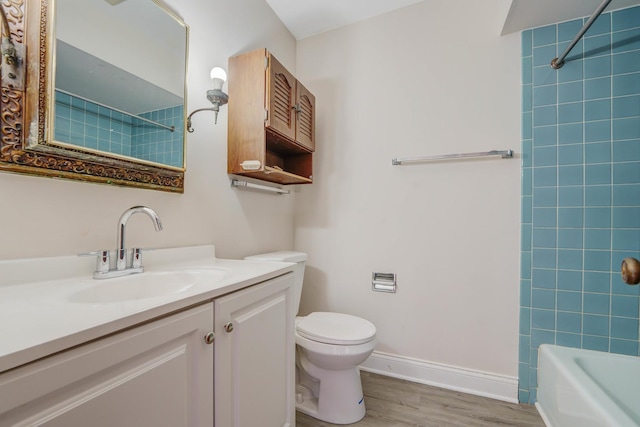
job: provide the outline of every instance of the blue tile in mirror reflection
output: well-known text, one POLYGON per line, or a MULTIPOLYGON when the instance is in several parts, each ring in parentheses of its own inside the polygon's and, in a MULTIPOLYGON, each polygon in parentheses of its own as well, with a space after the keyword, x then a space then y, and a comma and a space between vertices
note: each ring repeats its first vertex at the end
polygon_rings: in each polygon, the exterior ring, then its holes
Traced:
POLYGON ((110 109, 57 91, 56 96, 54 138, 59 141, 68 142, 83 147, 141 159, 182 168, 183 162, 182 144, 183 136, 182 122, 183 118, 183 106, 177 106, 157 111, 148 112, 140 116, 147 118, 153 117, 159 123, 177 128, 173 132, 110 109))

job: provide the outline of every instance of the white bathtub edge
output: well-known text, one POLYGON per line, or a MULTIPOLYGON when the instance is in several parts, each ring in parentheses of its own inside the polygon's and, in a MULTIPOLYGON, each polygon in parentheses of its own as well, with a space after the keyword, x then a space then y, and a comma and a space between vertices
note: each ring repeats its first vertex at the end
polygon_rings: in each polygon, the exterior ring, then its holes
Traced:
POLYGON ((546 414, 539 403, 537 402, 536 401, 535 406, 536 408, 538 413, 543 421, 546 427, 554 427, 550 420, 548 418, 546 414))
MULTIPOLYGON (((640 425, 624 408, 620 406, 616 398, 611 395, 611 391, 605 391, 596 379, 581 366, 579 360, 596 360, 599 364, 604 360, 603 364, 596 366, 599 370, 612 368, 619 365, 616 361, 623 360, 632 360, 634 364, 638 364, 638 357, 585 349, 581 349, 548 344, 544 344, 539 347, 538 368, 537 401, 536 406, 541 416, 546 410, 546 420, 553 419, 558 425, 567 426, 585 426, 585 420, 589 420, 594 425, 625 427, 636 427, 640 425)), ((626 396, 633 396, 638 395, 625 390, 626 396)), ((551 422, 545 423, 551 427, 551 422)))
POLYGON ((359 367, 364 371, 424 384, 495 399, 512 403, 518 403, 518 378, 472 370, 411 358, 374 351, 371 356, 359 367))

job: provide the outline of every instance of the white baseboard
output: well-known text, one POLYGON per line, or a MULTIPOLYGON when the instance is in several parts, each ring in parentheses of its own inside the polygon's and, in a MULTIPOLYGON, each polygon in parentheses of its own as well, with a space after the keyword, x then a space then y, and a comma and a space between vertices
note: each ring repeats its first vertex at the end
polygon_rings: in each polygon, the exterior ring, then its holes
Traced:
POLYGON ((505 376, 429 362, 423 360, 405 357, 374 351, 371 356, 359 367, 365 371, 428 385, 491 398, 512 403, 518 403, 518 377, 505 376))

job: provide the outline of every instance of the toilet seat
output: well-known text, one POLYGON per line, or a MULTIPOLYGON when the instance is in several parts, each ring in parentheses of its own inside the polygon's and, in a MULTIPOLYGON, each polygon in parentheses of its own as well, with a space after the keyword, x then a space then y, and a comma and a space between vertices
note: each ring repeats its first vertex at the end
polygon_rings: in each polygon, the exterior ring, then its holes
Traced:
POLYGON ((296 329, 299 335, 310 340, 322 343, 337 345, 351 345, 362 344, 370 341, 375 337, 376 329, 372 323, 364 319, 347 314, 327 312, 314 312, 305 317, 300 318, 296 323, 296 329))

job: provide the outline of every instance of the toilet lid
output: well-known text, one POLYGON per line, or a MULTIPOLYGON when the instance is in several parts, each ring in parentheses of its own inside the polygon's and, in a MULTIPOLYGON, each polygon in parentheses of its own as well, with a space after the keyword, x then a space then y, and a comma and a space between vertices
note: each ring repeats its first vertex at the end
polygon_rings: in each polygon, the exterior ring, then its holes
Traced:
POLYGON ((305 317, 300 318, 296 325, 297 332, 302 336, 313 341, 330 344, 343 345, 350 345, 366 343, 372 340, 376 333, 376 328, 372 323, 364 319, 354 316, 340 313, 322 312, 314 312, 305 317))

